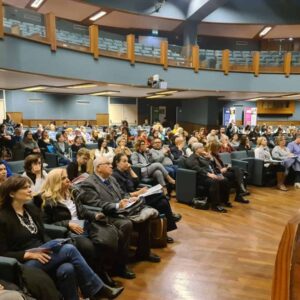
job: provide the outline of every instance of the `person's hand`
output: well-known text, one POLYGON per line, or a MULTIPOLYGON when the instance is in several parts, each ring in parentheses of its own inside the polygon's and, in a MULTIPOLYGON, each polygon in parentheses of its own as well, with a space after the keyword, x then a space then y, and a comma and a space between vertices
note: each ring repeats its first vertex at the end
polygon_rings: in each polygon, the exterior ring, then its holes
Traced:
POLYGON ((222 174, 226 172, 228 168, 226 167, 222 168, 220 170, 222 174))
POLYGON ((71 231, 77 234, 82 234, 84 231, 82 227, 78 224, 74 222, 70 221, 69 222, 68 226, 71 231))
POLYGON ((49 251, 51 250, 41 249, 41 251, 35 252, 26 251, 24 256, 24 260, 37 260, 41 263, 43 264, 47 264, 50 261, 51 257, 49 254, 53 252, 49 251))
POLYGON ((97 213, 96 212, 95 219, 98 221, 102 219, 105 218, 105 215, 101 212, 97 213))
POLYGON ((38 148, 34 148, 33 151, 35 153, 40 153, 40 149, 38 148))
POLYGON ((131 203, 137 201, 138 199, 138 197, 133 197, 129 199, 124 199, 120 200, 119 204, 119 208, 122 208, 120 209, 124 208, 131 203))
POLYGON ((213 179, 218 179, 218 176, 212 173, 207 173, 207 176, 213 179))
POLYGON ((138 191, 138 195, 140 195, 146 192, 147 192, 148 188, 146 187, 144 187, 138 191))

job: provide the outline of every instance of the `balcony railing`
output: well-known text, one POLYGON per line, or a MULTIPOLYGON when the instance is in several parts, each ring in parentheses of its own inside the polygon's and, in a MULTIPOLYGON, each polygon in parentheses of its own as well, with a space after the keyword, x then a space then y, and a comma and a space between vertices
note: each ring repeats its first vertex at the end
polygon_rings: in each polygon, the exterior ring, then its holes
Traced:
POLYGON ((160 45, 152 46, 142 41, 137 41, 135 36, 131 34, 126 36, 102 30, 96 25, 85 25, 55 17, 52 13, 44 15, 33 11, 5 5, 1 10, 0 17, 0 38, 4 38, 5 35, 11 35, 39 42, 50 45, 52 51, 57 51, 57 47, 88 53, 93 55, 96 60, 100 56, 104 56, 127 60, 132 64, 139 62, 162 65, 165 70, 170 66, 193 69, 197 73, 200 69, 209 70, 222 71, 226 75, 232 72, 244 72, 253 73, 256 77, 261 73, 272 73, 283 74, 288 77, 291 73, 300 74, 300 52, 268 51, 231 51, 227 49, 221 50, 204 49, 195 45, 189 46, 169 45, 167 40, 162 40, 160 45))

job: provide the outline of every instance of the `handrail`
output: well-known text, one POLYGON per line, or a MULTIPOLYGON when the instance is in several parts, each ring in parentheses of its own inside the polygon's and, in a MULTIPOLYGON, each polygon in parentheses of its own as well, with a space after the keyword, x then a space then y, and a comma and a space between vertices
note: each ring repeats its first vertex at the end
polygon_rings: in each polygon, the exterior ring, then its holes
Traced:
MULTIPOLYGON (((225 76, 232 72, 240 72, 253 73, 256 77, 261 73, 275 73, 284 74, 287 78, 292 73, 300 73, 300 52, 289 52, 285 53, 278 51, 243 51, 217 50, 201 49, 196 45, 187 48, 192 49, 192 52, 186 51, 186 47, 174 45, 169 45, 167 39, 161 42, 160 49, 151 46, 147 46, 140 43, 135 44, 135 35, 131 34, 126 37, 127 47, 123 39, 109 39, 112 43, 103 47, 103 41, 101 41, 101 30, 99 35, 99 25, 90 25, 84 34, 76 31, 68 33, 68 29, 58 29, 55 15, 51 13, 44 15, 45 24, 31 24, 26 22, 13 19, 5 19, 4 7, 11 7, 8 5, 3 6, 3 0, 0 0, 0 33, 0 39, 7 35, 12 35, 20 38, 33 40, 40 43, 49 44, 51 51, 57 51, 57 47, 93 54, 94 59, 98 59, 100 55, 128 60, 131 64, 135 64, 136 56, 139 62, 162 65, 165 71, 171 66, 193 69, 195 73, 199 73, 199 69, 206 69, 218 71, 223 71, 225 76), (23 27, 29 28, 39 27, 42 32, 31 31, 23 33, 23 27), (63 34, 68 38, 61 37, 63 34)), ((67 21, 75 26, 83 26, 78 22, 73 22, 67 21)), ((60 17, 59 20, 65 20, 60 17)))

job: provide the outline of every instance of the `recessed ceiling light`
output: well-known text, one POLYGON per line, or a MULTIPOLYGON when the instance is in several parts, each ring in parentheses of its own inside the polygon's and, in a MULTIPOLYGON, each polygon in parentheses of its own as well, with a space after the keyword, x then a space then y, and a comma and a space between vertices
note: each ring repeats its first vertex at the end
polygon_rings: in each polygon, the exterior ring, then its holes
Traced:
POLYGON ((97 87, 97 85, 95 84, 78 84, 80 85, 67 86, 67 88, 71 89, 75 89, 88 88, 97 87))
POLYGON ((147 99, 151 99, 158 98, 166 97, 168 95, 154 95, 146 97, 147 99))
POLYGON ((23 91, 27 91, 28 92, 33 91, 37 91, 46 89, 48 87, 42 86, 34 86, 36 87, 31 87, 23 89, 23 91))
POLYGON ((262 100, 265 98, 261 97, 256 97, 258 98, 252 98, 245 101, 255 101, 262 100))
POLYGON ((119 91, 101 91, 103 92, 100 92, 89 94, 93 96, 110 95, 119 93, 119 91))
POLYGON ((98 20, 99 19, 108 13, 105 11, 101 11, 97 13, 96 14, 89 18, 89 20, 94 21, 98 20))
POLYGON ((33 8, 37 8, 45 1, 43 0, 36 0, 32 2, 30 6, 33 8))
POLYGON ((260 37, 262 37, 266 35, 268 32, 269 34, 269 31, 273 28, 270 26, 268 26, 264 28, 259 34, 260 37))

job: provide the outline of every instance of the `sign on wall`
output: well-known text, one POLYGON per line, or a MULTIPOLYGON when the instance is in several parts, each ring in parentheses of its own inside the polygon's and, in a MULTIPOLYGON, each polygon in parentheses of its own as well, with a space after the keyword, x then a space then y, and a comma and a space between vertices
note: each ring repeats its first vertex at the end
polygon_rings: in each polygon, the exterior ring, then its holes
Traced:
POLYGON ((232 107, 228 108, 223 108, 223 125, 226 126, 230 123, 234 123, 235 125, 236 121, 236 109, 235 107, 232 107))
POLYGON ((257 108, 255 107, 245 107, 244 110, 244 126, 248 125, 252 126, 256 126, 257 122, 257 108))

